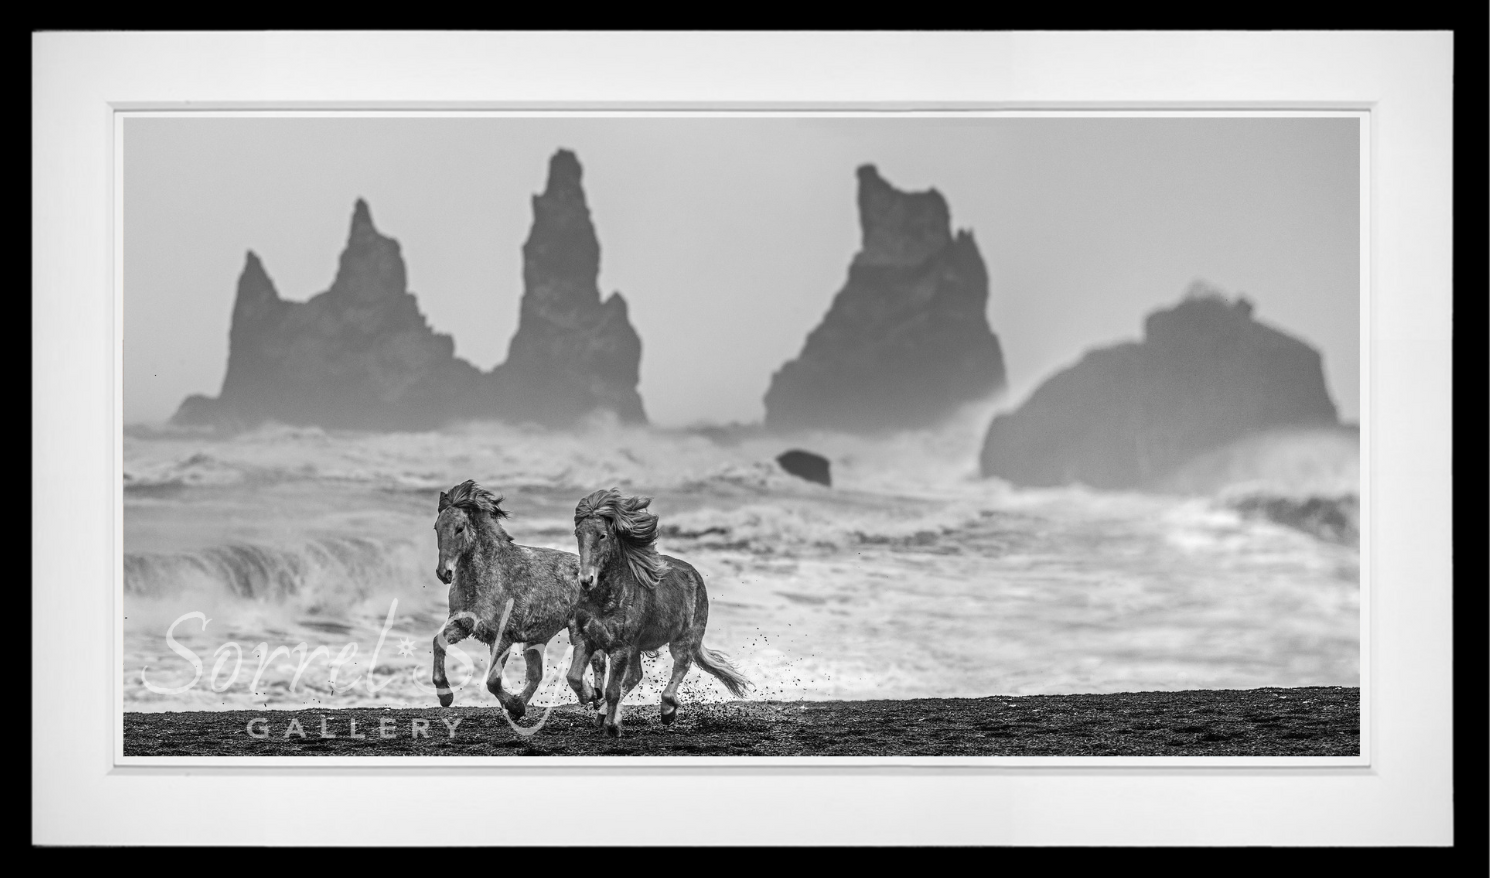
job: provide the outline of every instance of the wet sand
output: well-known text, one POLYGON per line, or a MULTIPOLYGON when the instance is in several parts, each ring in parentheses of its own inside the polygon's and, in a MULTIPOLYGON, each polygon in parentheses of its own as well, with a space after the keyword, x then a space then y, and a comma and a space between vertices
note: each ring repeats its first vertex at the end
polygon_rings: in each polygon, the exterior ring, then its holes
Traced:
MULTIPOLYGON (((623 737, 613 740, 594 724, 594 714, 573 704, 555 707, 544 728, 528 738, 514 733, 496 707, 161 712, 124 714, 124 753, 128 756, 1080 756, 1355 756, 1360 750, 1359 688, 1313 687, 1042 696, 862 701, 744 701, 683 705, 676 723, 664 727, 655 704, 623 704, 623 737), (305 732, 303 739, 291 731, 292 719, 305 732)), ((543 714, 535 708, 519 725, 532 726, 543 714)))

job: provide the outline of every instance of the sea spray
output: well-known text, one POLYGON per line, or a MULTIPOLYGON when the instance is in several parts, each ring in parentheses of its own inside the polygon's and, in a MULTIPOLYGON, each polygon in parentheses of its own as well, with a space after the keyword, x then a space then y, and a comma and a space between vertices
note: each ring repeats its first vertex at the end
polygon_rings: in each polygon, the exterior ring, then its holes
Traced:
MULTIPOLYGON (((676 430, 604 424, 568 433, 477 423, 441 431, 375 434, 270 427, 226 440, 173 434, 127 436, 124 538, 124 700, 130 710, 430 705, 431 633, 448 619, 447 587, 435 579, 433 524, 439 491, 470 477, 507 494, 514 514, 509 529, 518 543, 574 551, 572 516, 575 499, 601 486, 648 494, 662 520, 661 550, 694 563, 709 583, 711 632, 773 699, 945 696, 1173 689, 1178 686, 1355 685, 1359 680, 1359 553, 1353 545, 1323 539, 1227 504, 1235 485, 1181 496, 1099 492, 1077 486, 1028 492, 976 477, 976 451, 992 407, 985 404, 937 427, 874 438, 816 432, 777 438, 751 427, 676 430), (185 623, 175 633, 218 672, 177 696, 150 691, 138 676, 170 689, 194 672, 165 642, 166 626, 186 611, 213 619, 205 632, 185 623), (291 653, 266 668, 261 692, 250 699, 243 681, 218 691, 240 660, 226 642, 284 644, 291 653), (788 447, 804 447, 833 461, 832 489, 782 473, 773 459, 788 447), (400 610, 377 657, 379 691, 370 696, 362 678, 395 598, 400 610), (315 657, 296 681, 298 660, 315 657)), ((471 702, 496 707, 477 668, 490 660, 451 649, 451 670, 471 702)), ((1317 471, 1350 483, 1355 448, 1329 439, 1311 445, 1317 471)), ((627 705, 653 704, 670 663, 665 651, 627 705)), ((705 679, 684 693, 692 701, 727 700, 729 695, 705 679)), ((541 691, 533 706, 574 701, 566 686, 541 691)), ((1272 445, 1252 471, 1266 473, 1282 447, 1272 445)), ((561 656, 568 639, 561 633, 548 653, 561 656)), ((261 659, 252 653, 241 662, 246 673, 261 659)))

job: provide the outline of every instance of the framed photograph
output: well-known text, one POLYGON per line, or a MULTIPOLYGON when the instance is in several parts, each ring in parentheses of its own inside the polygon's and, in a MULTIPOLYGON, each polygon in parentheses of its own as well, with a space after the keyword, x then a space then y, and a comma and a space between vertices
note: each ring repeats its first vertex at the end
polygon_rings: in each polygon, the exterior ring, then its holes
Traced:
MULTIPOLYGON (((56 217, 42 210, 36 332, 81 353, 63 365, 38 351, 37 387, 83 369, 66 394, 96 392, 87 406, 38 392, 37 484, 50 473, 95 497, 99 552, 65 596, 51 564, 36 565, 36 613, 68 603, 99 635, 64 653, 68 686, 46 688, 32 748, 75 782, 37 784, 37 841, 422 841, 438 813, 371 830, 336 805, 521 788, 532 842, 575 842, 548 814, 584 797, 706 795, 738 822, 677 815, 697 842, 1443 844, 1449 842, 1447 477, 1422 456, 1447 441, 1448 395, 1405 386, 1448 386, 1448 243, 1418 243, 1423 216, 1448 226, 1450 34, 845 34, 812 36, 631 34, 39 35, 36 84, 70 100, 37 135, 72 150, 38 158, 37 195, 56 191, 56 217), (313 817, 185 814, 169 827, 150 823, 138 801, 248 793, 267 784, 333 802, 313 817), (506 72, 581 56, 591 71, 640 50, 660 60, 657 71, 515 84, 506 72), (843 84, 820 63, 873 45, 939 59, 843 84), (665 73, 708 44, 710 77, 684 85, 665 73), (1074 81, 1044 72, 1053 58, 1104 50, 1074 81), (107 82, 66 70, 69 57, 106 50, 107 82), (1267 51, 1269 73, 1229 80, 1226 61, 1267 51), (185 81, 139 61, 211 56, 185 81), (1205 60, 1177 87, 1159 46, 1205 60), (64 793, 82 794, 103 823, 64 819, 64 793), (379 52, 440 63, 377 69, 352 59, 379 52), (1179 788, 1192 801, 1181 833, 1163 829, 1179 788), (1335 58, 1350 87, 1309 73, 1321 52, 1335 58), (102 191, 53 189, 85 165, 102 191), (58 258, 69 239, 100 249, 94 262, 58 258), (1412 522, 1391 510, 1421 494, 1412 522)), ((38 492, 36 559, 73 558, 62 527, 38 492)), ((648 840, 608 826, 583 843, 648 840)))

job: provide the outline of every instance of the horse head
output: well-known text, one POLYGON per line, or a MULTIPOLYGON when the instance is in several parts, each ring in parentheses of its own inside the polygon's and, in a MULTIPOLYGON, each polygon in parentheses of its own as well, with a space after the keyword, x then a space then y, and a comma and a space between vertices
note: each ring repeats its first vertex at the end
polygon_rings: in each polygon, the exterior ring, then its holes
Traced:
POLYGON ((452 582, 457 561, 471 551, 485 532, 495 531, 499 537, 509 539, 500 527, 499 520, 508 517, 508 513, 499 506, 503 498, 480 487, 472 479, 452 488, 449 493, 441 492, 437 508, 438 513, 434 528, 436 532, 439 556, 435 575, 447 585, 452 582))
POLYGON ((579 552, 579 584, 587 593, 598 586, 604 573, 618 561, 624 562, 639 584, 652 589, 668 568, 655 547, 659 518, 645 511, 652 499, 644 497, 624 497, 614 489, 595 491, 577 504, 575 515, 575 531, 579 552))

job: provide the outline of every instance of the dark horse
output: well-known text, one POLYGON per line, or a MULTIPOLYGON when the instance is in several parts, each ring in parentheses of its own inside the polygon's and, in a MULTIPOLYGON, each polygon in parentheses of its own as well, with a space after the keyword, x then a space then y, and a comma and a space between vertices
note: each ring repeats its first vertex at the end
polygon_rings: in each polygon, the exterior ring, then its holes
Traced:
POLYGON ((596 491, 577 504, 575 520, 579 554, 579 584, 583 591, 574 613, 583 646, 576 648, 567 677, 572 687, 582 684, 584 668, 601 649, 610 657, 610 671, 605 688, 606 711, 602 722, 608 735, 620 737, 620 702, 642 678, 641 652, 652 653, 667 644, 673 660, 671 679, 661 695, 661 721, 667 725, 677 717, 677 689, 695 661, 738 698, 751 685, 721 654, 703 646, 709 606, 703 578, 692 566, 674 557, 659 555, 655 547, 658 517, 644 511, 651 498, 625 498, 615 489, 596 491))
MULTIPOLYGON (((472 635, 492 649, 486 684, 512 718, 520 718, 542 680, 544 651, 550 639, 567 626, 577 654, 580 645, 572 615, 580 592, 577 582, 578 558, 569 552, 516 545, 499 523, 509 515, 500 505, 502 499, 469 480, 440 495, 436 524, 439 558, 436 575, 449 586, 449 619, 434 639, 433 681, 442 707, 449 707, 454 697, 445 675, 446 646, 472 635), (513 646, 519 644, 526 657, 526 686, 518 696, 504 691, 502 684, 502 671, 513 646)), ((571 674, 569 680, 582 705, 592 703, 599 708, 604 676, 604 655, 594 654, 594 687, 571 674)))

